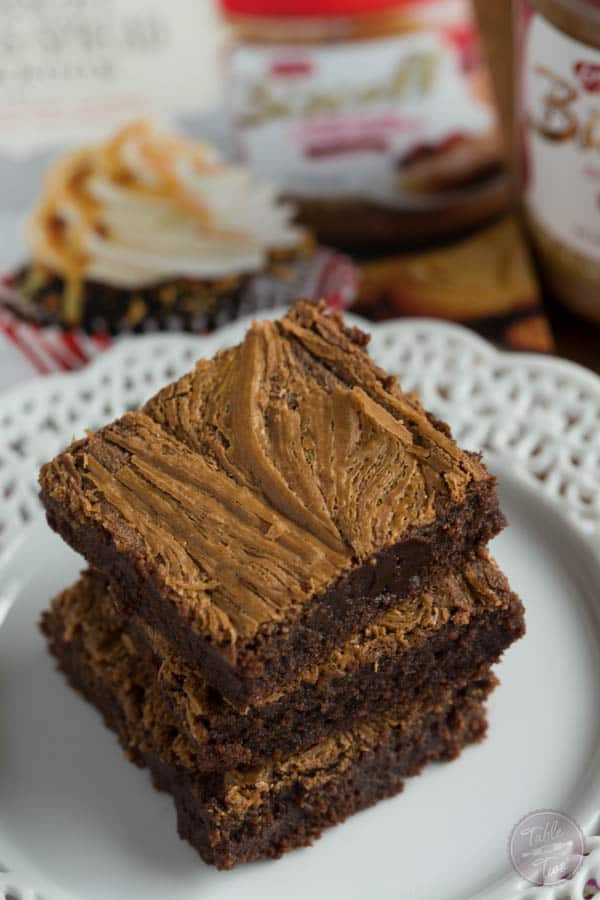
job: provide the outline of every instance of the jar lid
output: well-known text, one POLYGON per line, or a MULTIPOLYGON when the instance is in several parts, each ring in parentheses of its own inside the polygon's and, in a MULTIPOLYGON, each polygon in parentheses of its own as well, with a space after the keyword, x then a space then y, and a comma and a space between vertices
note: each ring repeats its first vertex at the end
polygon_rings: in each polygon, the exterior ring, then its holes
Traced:
POLYGON ((284 3, 279 0, 220 0, 220 4, 225 13, 240 15, 274 17, 280 18, 298 16, 318 17, 351 16, 377 12, 405 6, 427 4, 437 0, 288 0, 284 3))

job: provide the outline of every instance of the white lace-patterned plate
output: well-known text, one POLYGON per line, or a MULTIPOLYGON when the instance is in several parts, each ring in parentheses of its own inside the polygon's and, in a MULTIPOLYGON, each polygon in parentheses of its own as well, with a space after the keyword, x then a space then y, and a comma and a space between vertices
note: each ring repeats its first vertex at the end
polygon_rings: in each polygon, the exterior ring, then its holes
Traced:
POLYGON ((0 859, 0 895, 21 900, 150 900, 319 898, 429 900, 582 900, 585 885, 600 877, 600 625, 597 596, 600 585, 600 379, 575 366, 545 357, 502 355, 464 329, 427 321, 403 321, 373 326, 372 354, 383 367, 400 375, 404 388, 419 390, 428 406, 450 422, 461 445, 484 449, 488 463, 499 476, 502 502, 512 526, 494 542, 494 552, 526 603, 528 635, 507 654, 498 671, 503 682, 491 699, 489 739, 450 764, 429 767, 422 776, 408 782, 404 794, 331 829, 311 850, 299 850, 280 860, 220 873, 203 865, 194 852, 177 838, 173 803, 150 787, 147 774, 130 765, 94 711, 82 702, 55 672, 35 624, 48 599, 75 578, 82 562, 44 525, 36 496, 37 468, 86 427, 96 427, 141 401, 191 365, 194 359, 240 340, 247 323, 237 323, 210 337, 162 336, 126 340, 81 373, 33 382, 0 396, 0 622, 0 859), (585 831, 588 853, 576 878, 555 888, 533 888, 514 875, 506 848, 511 828, 524 814, 539 808, 555 808, 573 815, 585 831))

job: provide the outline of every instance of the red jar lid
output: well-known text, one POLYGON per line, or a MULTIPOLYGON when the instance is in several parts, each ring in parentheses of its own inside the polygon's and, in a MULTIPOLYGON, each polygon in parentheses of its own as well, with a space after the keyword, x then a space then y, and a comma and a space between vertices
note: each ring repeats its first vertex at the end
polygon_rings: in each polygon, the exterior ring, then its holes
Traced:
POLYGON ((318 17, 352 16, 388 10, 405 6, 435 2, 435 0, 287 0, 283 2, 279 0, 220 0, 220 4, 225 13, 237 15, 276 17, 280 18, 297 16, 318 17))

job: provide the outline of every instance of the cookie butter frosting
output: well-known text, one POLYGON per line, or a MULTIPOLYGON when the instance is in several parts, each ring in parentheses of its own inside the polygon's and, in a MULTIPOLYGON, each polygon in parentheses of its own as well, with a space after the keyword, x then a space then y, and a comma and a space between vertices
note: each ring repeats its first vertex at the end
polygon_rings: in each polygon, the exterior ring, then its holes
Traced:
POLYGON ((133 412, 74 445, 41 470, 43 502, 59 504, 77 527, 96 527, 111 539, 117 552, 153 573, 152 577, 192 629, 234 653, 237 640, 251 641, 263 625, 293 621, 307 602, 358 563, 367 563, 377 551, 397 543, 412 529, 431 524, 450 503, 463 501, 470 483, 490 479, 477 457, 460 451, 443 426, 432 421, 415 399, 401 392, 394 380, 376 367, 364 350, 364 334, 344 328, 339 316, 324 316, 322 308, 300 300, 282 321, 255 323, 240 346, 198 362, 196 369, 159 393, 140 412, 133 412))
MULTIPOLYGON (((304 684, 326 684, 333 679, 343 678, 360 668, 368 667, 376 671, 382 660, 394 656, 409 646, 420 646, 451 621, 456 627, 468 624, 473 617, 487 611, 509 606, 514 597, 503 574, 489 558, 484 557, 467 564, 462 573, 450 575, 443 579, 431 590, 388 611, 373 624, 332 652, 325 662, 305 670, 283 691, 277 691, 256 706, 265 709, 284 696, 289 697, 304 684)), ((211 724, 229 711, 229 707, 207 683, 200 672, 192 669, 156 631, 144 629, 145 639, 161 663, 159 673, 160 682, 172 706, 180 709, 189 733, 200 744, 209 738, 211 724)), ((85 583, 83 590, 97 590, 96 586, 85 583)), ((106 597, 98 599, 97 604, 106 604, 106 597)))
MULTIPOLYGON (((60 631, 65 642, 77 642, 85 657, 86 664, 93 673, 95 683, 102 686, 104 693, 114 696, 123 715, 130 752, 157 753, 163 762, 180 770, 197 770, 197 757, 192 742, 182 733, 149 668, 134 650, 119 624, 108 615, 99 616, 94 601, 96 595, 83 589, 86 577, 54 599, 51 613, 44 618, 53 618, 52 632, 60 631)), ((275 794, 299 778, 307 789, 329 782, 348 768, 359 754, 376 748, 392 730, 407 735, 418 729, 426 717, 449 706, 455 698, 456 688, 450 685, 434 690, 425 684, 409 713, 400 720, 391 715, 377 717, 317 743, 308 749, 256 768, 237 768, 212 775, 208 781, 197 780, 188 788, 202 798, 212 793, 211 813, 217 817, 230 816, 242 818, 271 794, 275 794)), ((483 699, 498 681, 488 673, 468 687, 467 694, 483 699)))
POLYGON ((271 250, 292 247, 300 242, 302 233, 291 225, 292 207, 278 202, 273 186, 257 183, 249 170, 223 162, 215 150, 206 144, 159 131, 146 121, 128 125, 106 142, 84 148, 60 159, 48 174, 41 200, 28 219, 27 236, 33 261, 63 278, 68 289, 76 293, 85 279, 123 288, 145 287, 173 277, 208 279, 261 270, 271 250))

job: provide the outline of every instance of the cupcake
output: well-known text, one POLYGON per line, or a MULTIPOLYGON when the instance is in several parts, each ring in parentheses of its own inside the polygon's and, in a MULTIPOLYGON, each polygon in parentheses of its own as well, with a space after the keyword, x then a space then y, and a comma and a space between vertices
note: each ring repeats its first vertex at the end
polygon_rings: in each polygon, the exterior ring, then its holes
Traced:
MULTIPOLYGON (((177 329, 204 331, 244 313, 287 302, 299 294, 323 290, 323 256, 307 232, 293 225, 294 208, 279 201, 274 187, 256 181, 249 169, 225 162, 210 145, 159 131, 146 121, 129 124, 105 142, 80 149, 60 159, 47 173, 41 198, 26 222, 29 262, 11 277, 2 295, 4 303, 23 318, 41 324, 83 329, 91 333, 177 329)), ((345 269, 345 292, 352 294, 352 278, 345 269)))

